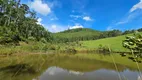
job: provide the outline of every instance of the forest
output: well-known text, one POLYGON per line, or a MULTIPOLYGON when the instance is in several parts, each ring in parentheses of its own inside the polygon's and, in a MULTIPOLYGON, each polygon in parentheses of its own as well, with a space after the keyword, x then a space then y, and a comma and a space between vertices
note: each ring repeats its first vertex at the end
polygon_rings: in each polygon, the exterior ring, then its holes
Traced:
POLYGON ((41 25, 37 24, 37 21, 36 12, 29 9, 29 8, 26 4, 22 4, 21 5, 20 0, 16 1, 18 0, 0 0, 0 44, 14 43, 18 43, 20 41, 28 42, 26 41, 30 40, 41 41, 45 42, 49 42, 51 39, 51 33, 41 25))

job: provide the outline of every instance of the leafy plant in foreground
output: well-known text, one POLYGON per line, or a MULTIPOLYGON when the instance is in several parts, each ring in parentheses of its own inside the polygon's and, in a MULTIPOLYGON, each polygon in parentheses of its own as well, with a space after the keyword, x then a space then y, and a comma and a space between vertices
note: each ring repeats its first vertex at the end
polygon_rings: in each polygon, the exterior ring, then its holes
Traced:
POLYGON ((133 36, 127 36, 125 40, 123 42, 123 47, 127 48, 128 49, 132 51, 130 52, 134 52, 136 58, 137 57, 141 57, 142 55, 142 36, 139 32, 135 32, 133 36))

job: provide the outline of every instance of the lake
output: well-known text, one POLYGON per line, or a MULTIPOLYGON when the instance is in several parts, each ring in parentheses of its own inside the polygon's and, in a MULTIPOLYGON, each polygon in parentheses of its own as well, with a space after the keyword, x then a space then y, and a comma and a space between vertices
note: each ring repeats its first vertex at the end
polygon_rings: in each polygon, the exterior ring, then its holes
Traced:
MULTIPOLYGON (((114 60, 116 60, 117 61, 116 63, 112 63, 107 61, 109 56, 103 56, 104 59, 106 57, 107 60, 105 62, 102 58, 102 55, 98 54, 89 54, 91 55, 100 56, 101 60, 97 60, 100 58, 98 57, 97 57, 94 59, 84 58, 81 56, 78 55, 87 55, 85 54, 68 55, 64 54, 55 54, 43 55, 35 54, 33 55, 28 55, 14 56, 4 57, 0 57, 0 80, 142 80, 140 77, 142 69, 141 70, 142 63, 138 63, 138 64, 140 68, 140 72, 137 67, 122 64, 118 62, 117 60, 118 54, 116 58, 114 54, 114 60)), ((126 62, 127 58, 128 59, 127 64, 132 64, 134 63, 136 66, 135 62, 133 62, 130 60, 126 57, 121 57, 120 60, 122 60, 126 59, 126 60, 122 62, 126 62)))

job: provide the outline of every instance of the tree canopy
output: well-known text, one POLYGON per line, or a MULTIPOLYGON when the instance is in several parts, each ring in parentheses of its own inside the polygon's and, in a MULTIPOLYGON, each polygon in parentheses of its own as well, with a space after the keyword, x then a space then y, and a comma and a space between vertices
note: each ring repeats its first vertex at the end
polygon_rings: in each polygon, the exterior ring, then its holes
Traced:
POLYGON ((20 0, 0 0, 0 44, 13 42, 17 42, 22 40, 24 41, 32 38, 37 41, 43 40, 44 39, 46 41, 50 41, 51 37, 50 33, 41 25, 37 24, 37 19, 35 11, 30 10, 30 9, 26 4, 22 4, 21 5, 20 0))
POLYGON ((132 36, 127 36, 125 40, 123 42, 123 47, 124 47, 131 50, 131 51, 135 51, 133 52, 137 53, 138 56, 142 56, 142 35, 138 32, 134 32, 136 33, 132 36))
POLYGON ((105 31, 99 31, 91 29, 85 28, 80 28, 76 29, 72 29, 63 31, 64 32, 54 33, 53 35, 57 42, 70 42, 77 41, 92 40, 101 39, 102 38, 113 37, 121 35, 123 33, 119 30, 105 31))

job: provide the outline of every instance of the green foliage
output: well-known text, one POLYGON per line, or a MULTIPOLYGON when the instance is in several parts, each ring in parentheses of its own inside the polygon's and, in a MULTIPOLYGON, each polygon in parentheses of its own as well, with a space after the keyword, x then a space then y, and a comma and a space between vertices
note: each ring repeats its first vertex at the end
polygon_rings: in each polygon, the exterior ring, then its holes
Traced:
POLYGON ((12 46, 8 47, 9 46, 0 46, 0 55, 11 55, 18 52, 19 50, 16 48, 12 46))
POLYGON ((104 47, 101 43, 98 48, 99 53, 105 53, 103 54, 108 53, 110 53, 109 50, 108 46, 105 45, 104 47))
POLYGON ((31 40, 38 41, 49 42, 51 39, 52 41, 50 33, 41 25, 37 24, 37 22, 36 13, 34 11, 30 11, 29 7, 25 4, 21 4, 20 1, 21 0, 16 1, 18 0, 4 0, 0 1, 0 44, 17 43, 20 41, 27 41, 28 39, 31 40), (27 15, 29 16, 26 16, 27 15))
POLYGON ((46 43, 47 42, 45 38, 41 38, 41 40, 40 41, 44 43, 46 43))
POLYGON ((54 38, 54 40, 55 38, 57 42, 68 42, 79 41, 90 40, 94 40, 103 38, 112 37, 118 36, 122 34, 122 32, 118 30, 108 31, 98 31, 86 28, 78 28, 80 29, 75 29, 67 30, 62 32, 56 33, 53 34, 54 38))
POLYGON ((66 48, 65 52, 68 53, 76 53, 78 51, 73 47, 66 47, 66 48))
POLYGON ((51 45, 49 48, 49 50, 56 50, 56 46, 55 45, 51 45))
POLYGON ((141 28, 136 31, 142 32, 142 28, 141 28))
POLYGON ((28 37, 28 40, 33 41, 37 40, 33 37, 28 37))
MULTIPOLYGON (((60 42, 69 42, 80 41, 95 40, 105 38, 114 37, 128 34, 133 33, 137 30, 127 30, 123 32, 119 30, 104 31, 99 31, 86 28, 79 28, 77 29, 72 29, 66 30, 62 32, 57 33, 53 33, 54 39, 55 41, 60 42)), ((138 29, 138 31, 142 31, 142 29, 138 29)))
POLYGON ((49 50, 49 45, 47 44, 43 46, 42 49, 42 50, 47 51, 49 50))
POLYGON ((130 33, 134 33, 136 31, 134 30, 127 30, 123 32, 123 35, 130 34, 130 33))
POLYGON ((139 53, 138 56, 142 56, 142 35, 138 32, 134 32, 136 33, 132 36, 127 36, 125 40, 123 42, 123 47, 128 48, 126 49, 132 50, 139 53))

